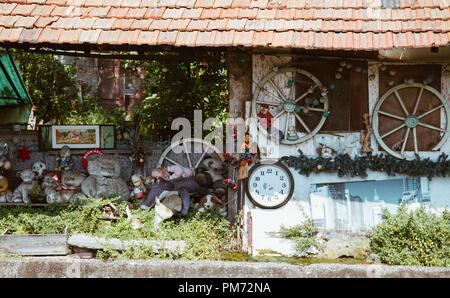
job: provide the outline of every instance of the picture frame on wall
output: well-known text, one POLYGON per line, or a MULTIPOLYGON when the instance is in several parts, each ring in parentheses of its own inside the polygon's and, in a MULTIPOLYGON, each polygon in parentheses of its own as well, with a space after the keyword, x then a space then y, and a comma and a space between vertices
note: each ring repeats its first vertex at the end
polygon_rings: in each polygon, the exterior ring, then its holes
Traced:
POLYGON ((60 149, 65 146, 67 146, 72 149, 115 149, 116 145, 115 136, 115 125, 43 125, 39 127, 39 147, 41 151, 60 149))

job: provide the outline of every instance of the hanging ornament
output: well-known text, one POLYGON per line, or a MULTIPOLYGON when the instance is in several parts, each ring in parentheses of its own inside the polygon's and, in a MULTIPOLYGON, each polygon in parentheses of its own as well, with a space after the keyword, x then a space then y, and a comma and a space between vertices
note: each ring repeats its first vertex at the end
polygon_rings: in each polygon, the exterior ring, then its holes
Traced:
POLYGON ((382 65, 380 68, 381 71, 384 71, 388 68, 384 65, 382 65))
POLYGON ((168 70, 166 66, 163 66, 161 70, 163 73, 167 72, 168 70))
POLYGON ((30 156, 30 152, 32 152, 25 147, 27 146, 23 146, 23 148, 18 150, 19 151, 18 158, 19 158, 23 161, 27 160, 25 159, 29 159, 31 158, 30 156))
POLYGON ((319 105, 319 101, 316 99, 311 103, 315 106, 319 105))
POLYGON ((229 185, 234 191, 238 191, 238 188, 235 182, 234 181, 234 180, 227 178, 228 179, 224 179, 223 182, 225 184, 229 185))
POLYGON ((202 66, 206 66, 208 64, 206 60, 204 58, 201 63, 202 66))
POLYGON ((301 108, 298 106, 296 106, 295 111, 295 112, 300 113, 301 112, 301 108))
POLYGON ((426 84, 432 83, 433 80, 432 77, 428 76, 424 79, 423 83, 426 84))
POLYGON ((180 68, 180 69, 184 71, 185 69, 186 71, 186 66, 185 65, 181 65, 180 68))
POLYGON ((244 57, 243 56, 240 60, 241 64, 242 63, 246 62, 246 58, 244 57))
POLYGON ((314 86, 313 88, 312 86, 308 88, 307 92, 310 94, 312 94, 314 91, 314 86))
POLYGON ((361 72, 362 71, 362 67, 358 66, 355 68, 356 73, 357 72, 361 72))
POLYGON ((392 80, 388 82, 389 87, 390 86, 392 86, 396 83, 392 80))
POLYGON ((335 88, 335 84, 331 83, 333 84, 330 84, 329 88, 332 90, 336 89, 335 88))
POLYGON ((260 56, 260 60, 263 61, 264 61, 266 57, 264 56, 266 55, 262 54, 260 56))
POLYGON ((348 69, 349 69, 353 66, 351 64, 347 64, 345 67, 348 69))
POLYGON ((226 61, 225 57, 222 56, 220 59, 221 64, 222 63, 225 63, 226 61))
POLYGON ((365 69, 362 69, 361 73, 363 74, 367 74, 368 72, 368 70, 364 68, 365 69))
POLYGON ((323 115, 324 117, 328 117, 329 116, 329 112, 324 112, 323 115))
POLYGON ((396 75, 396 71, 392 70, 390 71, 389 72, 390 77, 391 76, 395 76, 396 75))
POLYGON ((341 61, 340 64, 340 66, 344 67, 345 65, 346 67, 346 62, 345 61, 341 61))
POLYGON ((288 87, 291 87, 293 85, 293 81, 291 80, 290 79, 287 83, 288 87))
POLYGON ((342 67, 338 67, 337 71, 340 72, 341 72, 345 69, 342 67))
POLYGON ((336 79, 341 79, 342 78, 342 74, 340 73, 336 73, 335 76, 336 79))

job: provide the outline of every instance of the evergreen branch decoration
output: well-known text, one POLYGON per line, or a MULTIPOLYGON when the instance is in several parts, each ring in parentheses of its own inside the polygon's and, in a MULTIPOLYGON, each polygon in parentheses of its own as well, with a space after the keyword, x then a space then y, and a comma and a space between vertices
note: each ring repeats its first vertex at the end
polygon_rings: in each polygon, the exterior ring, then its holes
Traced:
POLYGON ((394 176, 397 174, 402 174, 414 177, 425 176, 431 180, 434 176, 443 177, 450 176, 450 161, 447 154, 443 153, 434 162, 430 158, 422 159, 416 153, 416 158, 412 160, 398 159, 392 156, 383 154, 373 155, 369 152, 367 155, 359 156, 353 159, 347 154, 339 154, 333 158, 313 157, 308 157, 299 149, 300 156, 285 156, 281 158, 288 166, 293 168, 303 175, 308 176, 312 173, 318 173, 322 172, 335 173, 340 177, 353 177, 358 176, 365 178, 368 176, 367 171, 369 170, 383 172, 390 176, 394 176))

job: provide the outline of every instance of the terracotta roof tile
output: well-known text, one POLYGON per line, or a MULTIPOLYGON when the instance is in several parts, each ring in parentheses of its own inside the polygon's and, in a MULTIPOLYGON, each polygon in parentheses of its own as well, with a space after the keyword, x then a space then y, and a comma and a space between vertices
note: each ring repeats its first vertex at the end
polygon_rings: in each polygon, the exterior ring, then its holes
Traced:
POLYGON ((212 9, 204 8, 202 12, 200 18, 205 19, 219 19, 220 15, 222 11, 222 8, 216 8, 212 9))
POLYGON ((41 17, 46 16, 50 16, 51 14, 51 13, 56 6, 54 5, 37 5, 33 11, 31 12, 31 16, 39 16, 41 17))
MULTIPOLYGON (((63 43, 74 43, 78 42, 80 36, 82 31, 81 29, 76 29, 78 30, 65 30, 61 33, 59 37, 58 42, 63 43)), ((106 32, 108 32, 107 30, 106 32)))
POLYGON ((250 8, 250 2, 251 4, 252 0, 233 0, 232 4, 231 4, 230 8, 250 8))
POLYGON ((149 19, 144 19, 140 20, 134 20, 131 25, 130 28, 130 30, 148 30, 153 20, 149 19))
POLYGON ((97 42, 99 35, 102 30, 97 29, 95 30, 82 30, 82 31, 79 38, 79 42, 82 43, 89 43, 93 44, 97 42))
POLYGON ((226 30, 244 30, 247 19, 229 19, 227 25, 226 30))
POLYGON ((229 31, 217 31, 216 36, 214 43, 215 46, 220 46, 231 45, 233 42, 235 31, 233 30, 229 31))
POLYGON ((215 39, 216 37, 217 31, 207 31, 203 32, 199 32, 195 41, 195 46, 214 46, 215 39))
POLYGON ((176 3, 176 7, 182 7, 189 8, 193 8, 195 4, 196 0, 179 0, 175 1, 176 3))
MULTIPOLYGON (((134 20, 132 19, 115 19, 113 24, 111 27, 111 29, 116 30, 129 30, 134 20)), ((152 26, 153 24, 155 22, 152 22, 152 26)))
POLYGON ((44 28, 34 28, 32 29, 24 29, 21 34, 19 38, 19 42, 24 43, 31 43, 38 39, 39 36, 43 29, 44 28))
POLYGON ((210 20, 191 20, 189 23, 189 24, 186 29, 190 31, 202 31, 206 29, 208 25, 209 21, 210 20))
POLYGON ((181 18, 182 14, 183 15, 185 8, 167 8, 164 13, 162 17, 166 19, 174 19, 181 18))
POLYGON ((311 49, 313 44, 314 37, 314 33, 311 31, 307 32, 297 32, 294 34, 293 41, 293 45, 296 47, 300 48, 311 49))
POLYGON ((251 46, 253 41, 253 37, 255 33, 254 31, 236 31, 234 37, 233 42, 233 46, 245 46, 249 47, 251 46))
POLYGON ((265 8, 267 5, 269 1, 270 0, 252 0, 250 4, 250 8, 255 8, 253 7, 261 8, 265 8))
POLYGON ((36 4, 31 5, 21 4, 17 4, 10 14, 13 15, 20 15, 27 16, 31 15, 31 12, 35 9, 36 5, 36 4))
POLYGON ((153 31, 141 31, 138 38, 136 43, 139 45, 143 44, 156 45, 159 33, 161 33, 157 30, 153 31))
POLYGON ((264 31, 284 31, 284 26, 286 21, 283 19, 277 19, 273 20, 266 20, 265 22, 264 31))
POLYGON ((276 15, 277 11, 277 9, 259 9, 258 11, 257 18, 260 19, 274 19, 276 15))
POLYGON ((257 20, 248 20, 246 23, 245 30, 252 30, 259 31, 263 31, 265 27, 265 20, 255 19, 257 20))
POLYGON ((264 47, 266 46, 270 46, 272 43, 274 31, 270 31, 268 32, 255 32, 254 36, 253 41, 254 46, 264 47))
POLYGON ((17 5, 16 3, 0 3, 0 15, 7 15, 11 14, 11 13, 17 5))
POLYGON ((54 22, 55 22, 60 18, 56 17, 41 17, 43 16, 39 17, 37 21, 35 22, 34 26, 37 27, 46 27, 50 25, 54 22))
POLYGON ((197 0, 195 3, 194 8, 211 8, 213 4, 213 1, 209 0, 197 0))
POLYGON ((289 8, 304 8, 306 4, 306 1, 304 0, 288 0, 286 5, 288 9, 289 8))
POLYGON ((39 17, 36 16, 32 17, 27 17, 19 16, 14 25, 16 27, 32 28, 39 17))
POLYGON ((200 18, 201 14, 202 14, 203 8, 194 8, 192 9, 185 9, 183 14, 182 17, 183 18, 192 19, 196 19, 200 18))
POLYGON ((112 19, 100 18, 96 20, 92 27, 94 29, 102 29, 107 30, 112 27, 113 23, 114 23, 114 19, 112 19))
POLYGON ((199 32, 200 31, 187 31, 185 32, 179 32, 177 36, 177 38, 175 42, 175 46, 194 46, 196 42, 197 36, 199 32))
POLYGON ((113 18, 125 18, 127 15, 130 8, 113 7, 109 10, 108 15, 108 17, 113 18))
MULTIPOLYGON (((232 0, 214 0, 214 1, 213 5, 213 8, 221 8, 230 7, 232 3, 232 0)), ((213 0, 210 0, 212 1, 213 1, 213 0)))
MULTIPOLYGON (((74 6, 55 6, 53 10, 52 8, 51 15, 52 16, 71 16, 72 12, 74 8, 74 6)), ((33 12, 34 14, 34 11, 33 12)))
POLYGON ((190 21, 189 19, 175 19, 177 20, 172 20, 169 26, 168 25, 168 30, 171 31, 171 30, 182 31, 186 30, 187 27, 190 21))
POLYGON ((239 9, 237 8, 234 8, 230 9, 222 9, 220 14, 220 18, 237 18, 239 13, 239 9))
POLYGON ((89 12, 89 16, 92 17, 105 17, 107 16, 110 9, 110 7, 95 7, 89 12))
POLYGON ((286 31, 288 32, 278 33, 276 31, 273 35, 272 46, 275 47, 282 47, 284 48, 291 47, 293 42, 294 31, 286 31))
POLYGON ((75 24, 79 22, 80 20, 80 18, 79 17, 73 18, 63 18, 59 17, 59 18, 48 27, 50 27, 54 29, 73 29, 75 24))
POLYGON ((159 36, 158 34, 157 44, 160 45, 174 45, 177 37, 178 31, 160 31, 159 36))
POLYGON ((126 16, 128 18, 139 19, 143 18, 145 14, 147 9, 145 8, 129 8, 128 12, 126 16))
POLYGON ((36 41, 41 43, 45 43, 54 42, 58 41, 59 37, 64 31, 65 30, 60 29, 56 29, 44 28, 36 41))
POLYGON ((140 6, 140 4, 141 0, 122 0, 121 5, 121 7, 135 7, 135 8, 140 6))
POLYGON ((168 30, 168 26, 170 25, 171 20, 161 19, 154 19, 149 28, 149 30, 153 30, 166 31, 168 30))
POLYGON ((158 19, 162 18, 163 13, 164 15, 165 8, 163 7, 158 7, 156 8, 148 8, 146 13, 144 16, 145 18, 158 19))
POLYGON ((257 18, 258 10, 257 8, 251 8, 253 9, 247 8, 249 9, 240 9, 238 14, 238 18, 253 19, 257 18))
POLYGON ((227 26, 228 20, 229 19, 219 19, 215 20, 210 20, 208 24, 207 30, 225 30, 227 26))

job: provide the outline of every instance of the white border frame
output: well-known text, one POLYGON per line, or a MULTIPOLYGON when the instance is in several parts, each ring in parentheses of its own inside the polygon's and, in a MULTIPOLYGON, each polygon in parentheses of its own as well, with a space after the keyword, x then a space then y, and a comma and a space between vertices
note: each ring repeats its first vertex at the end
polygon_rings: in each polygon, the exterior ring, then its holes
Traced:
POLYGON ((59 125, 57 126, 52 126, 52 148, 55 149, 59 149, 66 145, 70 148, 73 149, 84 149, 99 148, 100 146, 100 126, 98 125, 59 125), (56 130, 59 129, 95 129, 96 135, 96 143, 91 145, 87 144, 57 144, 56 141, 56 130))

